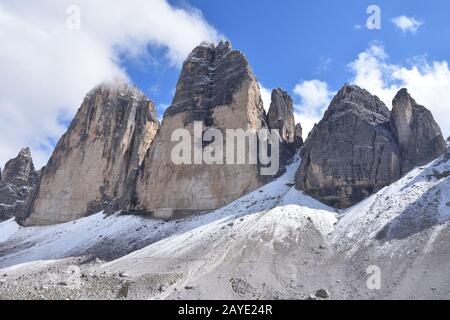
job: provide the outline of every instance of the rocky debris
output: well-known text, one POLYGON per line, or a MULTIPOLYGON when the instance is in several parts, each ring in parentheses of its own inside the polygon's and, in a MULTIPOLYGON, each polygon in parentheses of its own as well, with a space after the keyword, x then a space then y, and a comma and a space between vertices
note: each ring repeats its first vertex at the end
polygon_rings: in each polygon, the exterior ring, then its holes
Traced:
POLYGON ((132 172, 139 167, 155 136, 159 126, 153 103, 139 90, 124 83, 112 83, 98 86, 87 95, 70 126, 58 143, 47 165, 42 172, 42 179, 28 210, 28 217, 25 222, 26 225, 42 225, 66 222, 103 210, 110 201, 123 194, 127 185, 133 183, 128 180, 133 178, 132 172))
MULTIPOLYGON (((190 163, 175 164, 171 158, 172 152, 181 141, 171 141, 171 136, 176 129, 185 129, 194 137, 194 121, 201 122, 204 131, 208 128, 213 128, 222 132, 224 139, 222 147, 226 144, 226 129, 250 129, 255 131, 261 128, 267 128, 265 113, 258 83, 245 56, 241 52, 232 49, 230 42, 221 42, 217 46, 205 43, 194 49, 185 62, 176 89, 176 93, 171 106, 166 110, 161 128, 139 172, 135 189, 128 197, 127 211, 147 214, 166 219, 176 218, 221 207, 256 189, 266 182, 267 178, 260 175, 258 165, 250 164, 241 165, 195 164, 191 154, 190 163)), ((216 145, 212 142, 202 146, 203 151, 210 151, 216 145)), ((191 147, 198 146, 198 141, 190 141, 191 147)))
POLYGON ((393 107, 391 115, 391 122, 392 130, 398 141, 402 160, 402 174, 406 174, 415 167, 425 165, 443 154, 447 151, 447 146, 439 126, 434 119, 432 114, 429 110, 422 106, 417 104, 416 102, 410 95, 406 89, 401 89, 397 94, 393 100, 393 107))
POLYGON ((367 91, 356 86, 345 85, 334 98, 320 123, 315 126, 305 143, 302 154, 302 161, 296 176, 296 187, 316 199, 336 208, 347 208, 361 201, 370 195, 400 178, 400 153, 394 136, 391 132, 389 123, 390 111, 378 97, 372 95, 367 91))
POLYGON ((293 103, 292 98, 288 94, 288 93, 279 88, 272 91, 271 101, 271 105, 267 114, 268 124, 271 130, 278 130, 283 142, 290 144, 294 143, 295 140, 296 128, 294 116, 293 103))
POLYGON ((303 147, 304 142, 303 137, 303 131, 302 127, 300 123, 299 123, 295 126, 295 130, 294 139, 295 147, 298 149, 302 147, 303 147))
POLYGON ((14 217, 19 217, 23 216, 26 204, 26 200, 29 195, 37 185, 39 180, 39 173, 35 170, 30 150, 29 148, 25 148, 20 151, 17 157, 7 162, 0 177, 0 221, 14 217))

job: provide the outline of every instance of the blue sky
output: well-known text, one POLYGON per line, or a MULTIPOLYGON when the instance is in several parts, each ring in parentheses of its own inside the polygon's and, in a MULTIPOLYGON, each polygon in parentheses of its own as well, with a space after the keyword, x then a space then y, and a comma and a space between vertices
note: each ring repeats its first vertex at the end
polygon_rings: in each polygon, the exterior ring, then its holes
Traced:
POLYGON ((378 96, 389 106, 396 92, 402 87, 407 87, 414 98, 432 111, 446 136, 450 135, 450 77, 449 58, 450 22, 449 18, 450 4, 449 0, 411 1, 318 0, 314 1, 286 0, 150 0, 34 0, 0 0, 0 74, 0 111, 0 168, 24 146, 30 146, 38 168, 46 163, 56 143, 66 129, 87 93, 99 83, 120 78, 131 80, 156 103, 160 117, 172 100, 183 60, 193 48, 205 40, 215 42, 223 38, 230 40, 235 48, 241 51, 247 56, 260 83, 266 108, 270 102, 270 90, 276 86, 288 91, 294 99, 296 120, 302 123, 306 133, 319 121, 336 91, 346 82, 362 86, 378 96), (370 30, 365 26, 369 16, 366 11, 370 5, 377 5, 381 14, 381 29, 370 30))
MULTIPOLYGON (((327 82, 332 90, 337 90, 352 77, 348 65, 361 52, 365 50, 375 41, 384 46, 389 55, 389 63, 395 64, 408 65, 411 59, 424 55, 431 60, 449 60, 450 25, 449 21, 450 1, 440 0, 431 2, 421 1, 376 1, 381 10, 382 30, 370 30, 365 27, 369 15, 365 12, 374 1, 349 0, 339 1, 322 0, 310 1, 286 0, 281 1, 261 0, 257 1, 201 0, 182 1, 172 0, 172 4, 178 6, 193 6, 199 9, 210 24, 232 41, 233 46, 246 54, 259 81, 267 88, 281 87, 291 92, 297 83, 310 79, 319 79, 327 82), (403 15, 420 20, 423 24, 415 34, 404 32, 390 21, 394 18, 403 15), (364 26, 360 30, 357 25, 364 26)), ((131 63, 126 63, 131 77, 157 104, 169 105, 173 95, 173 90, 180 71, 176 68, 167 68, 163 63, 159 65, 150 65, 143 69, 131 63)))

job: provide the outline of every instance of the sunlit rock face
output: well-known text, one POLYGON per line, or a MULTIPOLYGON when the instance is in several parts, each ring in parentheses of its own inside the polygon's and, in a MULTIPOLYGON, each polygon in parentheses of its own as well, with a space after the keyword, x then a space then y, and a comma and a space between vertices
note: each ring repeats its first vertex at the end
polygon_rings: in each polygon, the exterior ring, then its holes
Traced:
POLYGON ((271 104, 267 116, 268 120, 268 124, 271 130, 278 130, 281 138, 283 142, 290 144, 294 143, 296 131, 296 127, 294 115, 293 104, 292 98, 286 92, 281 89, 275 89, 272 91, 271 104))
MULTIPOLYGON (((196 47, 184 63, 172 104, 165 113, 161 128, 149 153, 145 159, 138 177, 135 189, 128 197, 127 211, 144 213, 159 217, 168 218, 183 216, 219 208, 258 188, 270 178, 261 176, 257 164, 206 164, 202 161, 198 164, 194 164, 194 155, 190 158, 192 164, 175 164, 171 158, 171 153, 179 142, 171 139, 173 132, 178 129, 186 129, 191 137, 194 137, 194 121, 201 124, 203 132, 210 128, 218 129, 224 137, 223 145, 227 144, 226 129, 249 129, 255 132, 259 129, 267 127, 265 113, 258 83, 245 56, 241 52, 232 49, 230 42, 222 42, 217 45, 206 44, 196 47)), ((204 151, 216 144, 202 145, 204 151)), ((190 144, 194 147, 194 141, 190 144)))
POLYGON ((447 147, 440 128, 434 119, 432 113, 426 108, 418 104, 410 95, 406 89, 401 89, 397 94, 393 101, 393 107, 391 117, 391 123, 394 134, 398 141, 402 159, 402 173, 405 174, 415 167, 427 164, 447 151, 447 147))

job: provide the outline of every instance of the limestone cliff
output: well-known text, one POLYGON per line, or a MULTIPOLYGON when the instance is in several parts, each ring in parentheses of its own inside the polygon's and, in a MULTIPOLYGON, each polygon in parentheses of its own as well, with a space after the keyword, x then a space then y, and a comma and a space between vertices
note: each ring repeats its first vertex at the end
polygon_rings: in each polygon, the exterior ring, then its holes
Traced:
MULTIPOLYGON (((208 128, 218 129, 224 137, 223 145, 226 145, 226 129, 250 129, 254 131, 266 127, 266 118, 258 84, 247 60, 241 52, 232 49, 230 42, 222 42, 216 46, 211 44, 204 44, 194 49, 184 64, 176 89, 176 93, 171 106, 166 110, 161 128, 142 166, 133 194, 129 195, 128 211, 140 212, 163 218, 171 218, 219 208, 254 190, 263 184, 265 179, 259 175, 258 164, 225 164, 205 164, 194 164, 193 156, 189 155, 192 164, 175 164, 171 158, 171 152, 178 143, 170 140, 175 129, 186 129, 191 137, 194 137, 194 121, 201 123, 204 131, 208 128)), ((208 150, 210 144, 204 144, 200 147, 203 151, 208 150)), ((188 143, 193 147, 197 142, 188 143)))
POLYGON ((267 116, 268 120, 268 124, 271 130, 278 130, 281 138, 285 143, 289 144, 293 144, 295 139, 296 127, 293 108, 293 102, 291 97, 286 92, 281 89, 274 89, 272 92, 271 101, 271 105, 268 112, 267 116))
POLYGON ((447 147, 440 128, 434 119, 432 114, 429 110, 422 106, 417 104, 415 100, 411 97, 406 89, 402 89, 397 94, 393 101, 393 107, 391 117, 391 125, 394 133, 398 141, 400 150, 402 157, 402 173, 405 174, 415 167, 427 164, 447 151, 447 147))
POLYGON ((400 178, 400 153, 394 136, 391 132, 389 124, 390 111, 377 97, 358 87, 346 85, 339 92, 333 100, 323 119, 315 127, 309 135, 305 143, 302 155, 302 162, 297 173, 296 182, 297 187, 313 197, 329 205, 339 208, 346 208, 362 200, 374 192, 400 178))
POLYGON ((28 217, 25 222, 26 225, 41 225, 59 223, 73 220, 104 209, 110 201, 123 194, 130 175, 141 163, 156 134, 159 126, 153 103, 140 91, 123 83, 101 85, 89 93, 86 97, 67 131, 58 143, 47 165, 43 170, 41 181, 28 209, 28 217))
POLYGON ((417 104, 405 89, 400 90, 394 99, 392 112, 375 96, 356 86, 346 85, 333 100, 323 119, 313 130, 305 143, 302 162, 297 173, 296 182, 297 187, 318 200, 337 208, 345 208, 355 204, 382 188, 397 180, 415 167, 427 164, 447 151, 447 147, 439 127, 429 110, 417 104))
POLYGON ((17 157, 7 162, 1 175, 0 182, 0 221, 14 217, 19 217, 23 216, 27 198, 36 186, 39 179, 39 173, 35 170, 30 150, 29 148, 25 148, 20 151, 17 157))

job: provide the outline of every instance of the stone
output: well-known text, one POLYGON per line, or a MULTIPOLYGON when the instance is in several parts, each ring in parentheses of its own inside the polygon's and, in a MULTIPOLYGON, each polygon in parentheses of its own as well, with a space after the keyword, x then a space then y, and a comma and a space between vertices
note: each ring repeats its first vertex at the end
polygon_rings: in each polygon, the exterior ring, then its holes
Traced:
POLYGON ((27 199, 37 185, 39 180, 39 172, 35 170, 30 149, 28 148, 24 148, 19 153, 17 157, 7 162, 1 175, 0 184, 0 221, 14 217, 20 217, 24 215, 27 199))
POLYGON ((271 103, 267 116, 269 128, 272 130, 278 130, 282 141, 289 144, 293 144, 295 140, 296 127, 295 122, 293 104, 292 98, 288 94, 288 93, 279 88, 272 90, 271 103))
POLYGON ((319 300, 319 298, 317 296, 313 294, 309 294, 309 295, 306 299, 306 300, 315 301, 319 300))
POLYGON ((406 174, 415 167, 421 166, 427 164, 446 152, 447 152, 447 145, 444 139, 440 128, 434 119, 432 113, 424 107, 418 104, 410 95, 406 89, 401 89, 397 94, 393 100, 393 107, 391 115, 391 122, 392 130, 398 142, 402 160, 402 175, 406 174))
MULTIPOLYGON (((175 164, 171 157, 172 150, 180 141, 171 141, 172 133, 178 129, 186 129, 194 137, 194 122, 201 123, 203 130, 214 128, 222 133, 226 144, 226 129, 258 130, 267 127, 265 113, 258 83, 245 56, 241 52, 232 49, 230 42, 222 42, 216 45, 205 43, 195 48, 184 63, 180 77, 177 84, 175 96, 171 105, 165 112, 160 130, 137 175, 137 181, 133 190, 127 197, 125 211, 149 215, 164 219, 178 219, 186 216, 219 208, 257 189, 269 180, 260 175, 259 166, 254 164, 233 165, 211 164, 175 164)), ((207 150, 209 145, 203 145, 202 149, 207 150)), ((191 155, 191 163, 195 162, 191 155)))
POLYGON ((309 135, 302 150, 302 161, 296 175, 296 187, 319 201, 336 208, 347 208, 357 203, 400 178, 401 174, 401 167, 400 153, 394 136, 390 130, 390 111, 378 97, 372 95, 367 91, 356 86, 345 85, 333 99, 323 118, 313 129, 309 135))
POLYGON ((122 195, 133 178, 133 174, 141 164, 156 134, 159 127, 154 105, 141 91, 122 82, 101 84, 92 90, 86 97, 67 131, 58 143, 47 165, 43 168, 41 181, 27 211, 26 225, 46 225, 67 222, 104 210, 112 200, 122 195))

